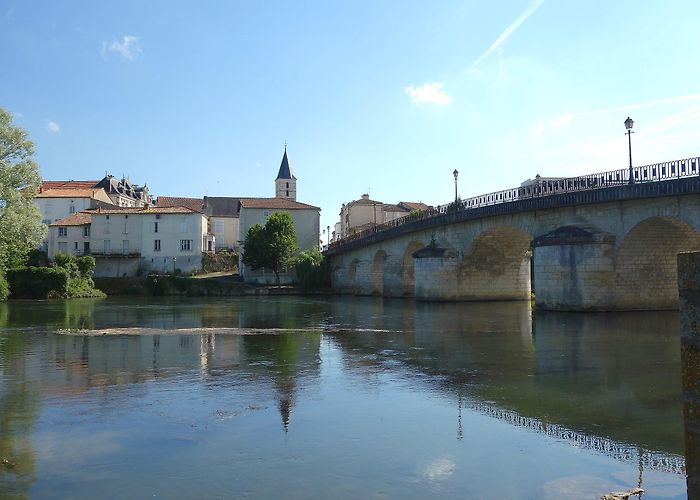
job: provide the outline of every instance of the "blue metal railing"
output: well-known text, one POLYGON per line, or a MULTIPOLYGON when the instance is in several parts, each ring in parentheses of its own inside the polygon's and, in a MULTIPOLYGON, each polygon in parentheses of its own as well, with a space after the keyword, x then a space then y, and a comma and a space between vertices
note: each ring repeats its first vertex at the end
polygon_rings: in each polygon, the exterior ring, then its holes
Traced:
POLYGON ((700 175, 700 157, 690 158, 631 168, 634 182, 630 182, 630 169, 626 168, 574 177, 553 179, 549 178, 543 179, 537 178, 530 183, 522 186, 485 194, 411 213, 405 216, 377 225, 333 242, 329 245, 328 250, 336 249, 347 243, 364 238, 385 230, 451 212, 462 212, 481 207, 555 195, 565 193, 595 190, 631 184, 656 182, 698 176, 700 175))

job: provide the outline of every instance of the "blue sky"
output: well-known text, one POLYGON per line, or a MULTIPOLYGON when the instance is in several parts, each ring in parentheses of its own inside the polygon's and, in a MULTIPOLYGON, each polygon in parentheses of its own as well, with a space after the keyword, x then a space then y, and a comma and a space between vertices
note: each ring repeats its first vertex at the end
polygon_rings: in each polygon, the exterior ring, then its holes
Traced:
POLYGON ((274 196, 274 181, 286 139, 291 166, 298 179, 298 200, 322 207, 321 227, 335 223, 341 204, 366 193, 384 202, 414 201, 441 205, 453 197, 453 169, 460 170, 459 195, 466 197, 512 187, 535 175, 566 176, 625 167, 628 163, 624 119, 634 118, 633 163, 646 164, 700 155, 700 1, 452 1, 430 2, 399 1, 199 2, 47 2, 0 0, 0 106, 14 113, 16 124, 29 130, 37 146, 37 158, 45 179, 100 179, 106 171, 149 186, 154 194, 176 196, 274 196))

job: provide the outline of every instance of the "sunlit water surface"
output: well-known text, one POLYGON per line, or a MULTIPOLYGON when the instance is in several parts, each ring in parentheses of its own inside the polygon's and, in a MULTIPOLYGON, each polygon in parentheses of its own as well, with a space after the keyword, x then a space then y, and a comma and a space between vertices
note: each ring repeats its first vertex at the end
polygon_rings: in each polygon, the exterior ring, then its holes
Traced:
POLYGON ((532 312, 527 303, 427 304, 400 300, 290 297, 168 301, 107 299, 103 301, 19 302, 0 304, 0 498, 445 498, 552 499, 599 498, 601 494, 643 486, 646 498, 685 498, 678 313, 565 314, 532 312))

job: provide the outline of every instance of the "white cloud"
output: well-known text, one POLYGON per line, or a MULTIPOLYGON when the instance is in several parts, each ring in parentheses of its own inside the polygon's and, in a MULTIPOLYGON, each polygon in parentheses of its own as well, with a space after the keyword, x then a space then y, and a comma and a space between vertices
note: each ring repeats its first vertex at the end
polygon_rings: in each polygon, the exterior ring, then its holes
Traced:
POLYGON ((47 124, 47 128, 50 132, 55 133, 61 132, 60 131, 60 125, 56 122, 52 121, 48 121, 47 124))
POLYGON ((439 106, 443 106, 448 104, 452 101, 452 97, 447 94, 443 89, 443 84, 435 82, 430 82, 422 85, 416 86, 411 85, 405 88, 405 94, 409 96, 412 103, 417 104, 425 103, 434 104, 439 106))
POLYGON ((128 60, 135 60, 142 51, 139 41, 139 37, 131 35, 124 35, 121 41, 117 40, 114 40, 110 42, 104 41, 102 43, 102 55, 105 56, 110 52, 114 52, 128 60))
POLYGON ((479 64, 512 35, 517 29, 524 22, 543 4, 545 0, 533 0, 526 10, 512 23, 502 32, 487 50, 476 59, 471 67, 475 67, 479 64))

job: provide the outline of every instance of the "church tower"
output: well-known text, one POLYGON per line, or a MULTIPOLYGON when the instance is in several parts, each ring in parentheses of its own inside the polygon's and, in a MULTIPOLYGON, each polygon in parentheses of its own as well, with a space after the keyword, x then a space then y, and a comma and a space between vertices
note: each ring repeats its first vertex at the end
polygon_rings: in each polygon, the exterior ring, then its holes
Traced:
POLYGON ((292 175, 287 156, 286 144, 283 157, 275 183, 276 188, 275 193, 275 198, 289 199, 296 202, 296 177, 292 175))

